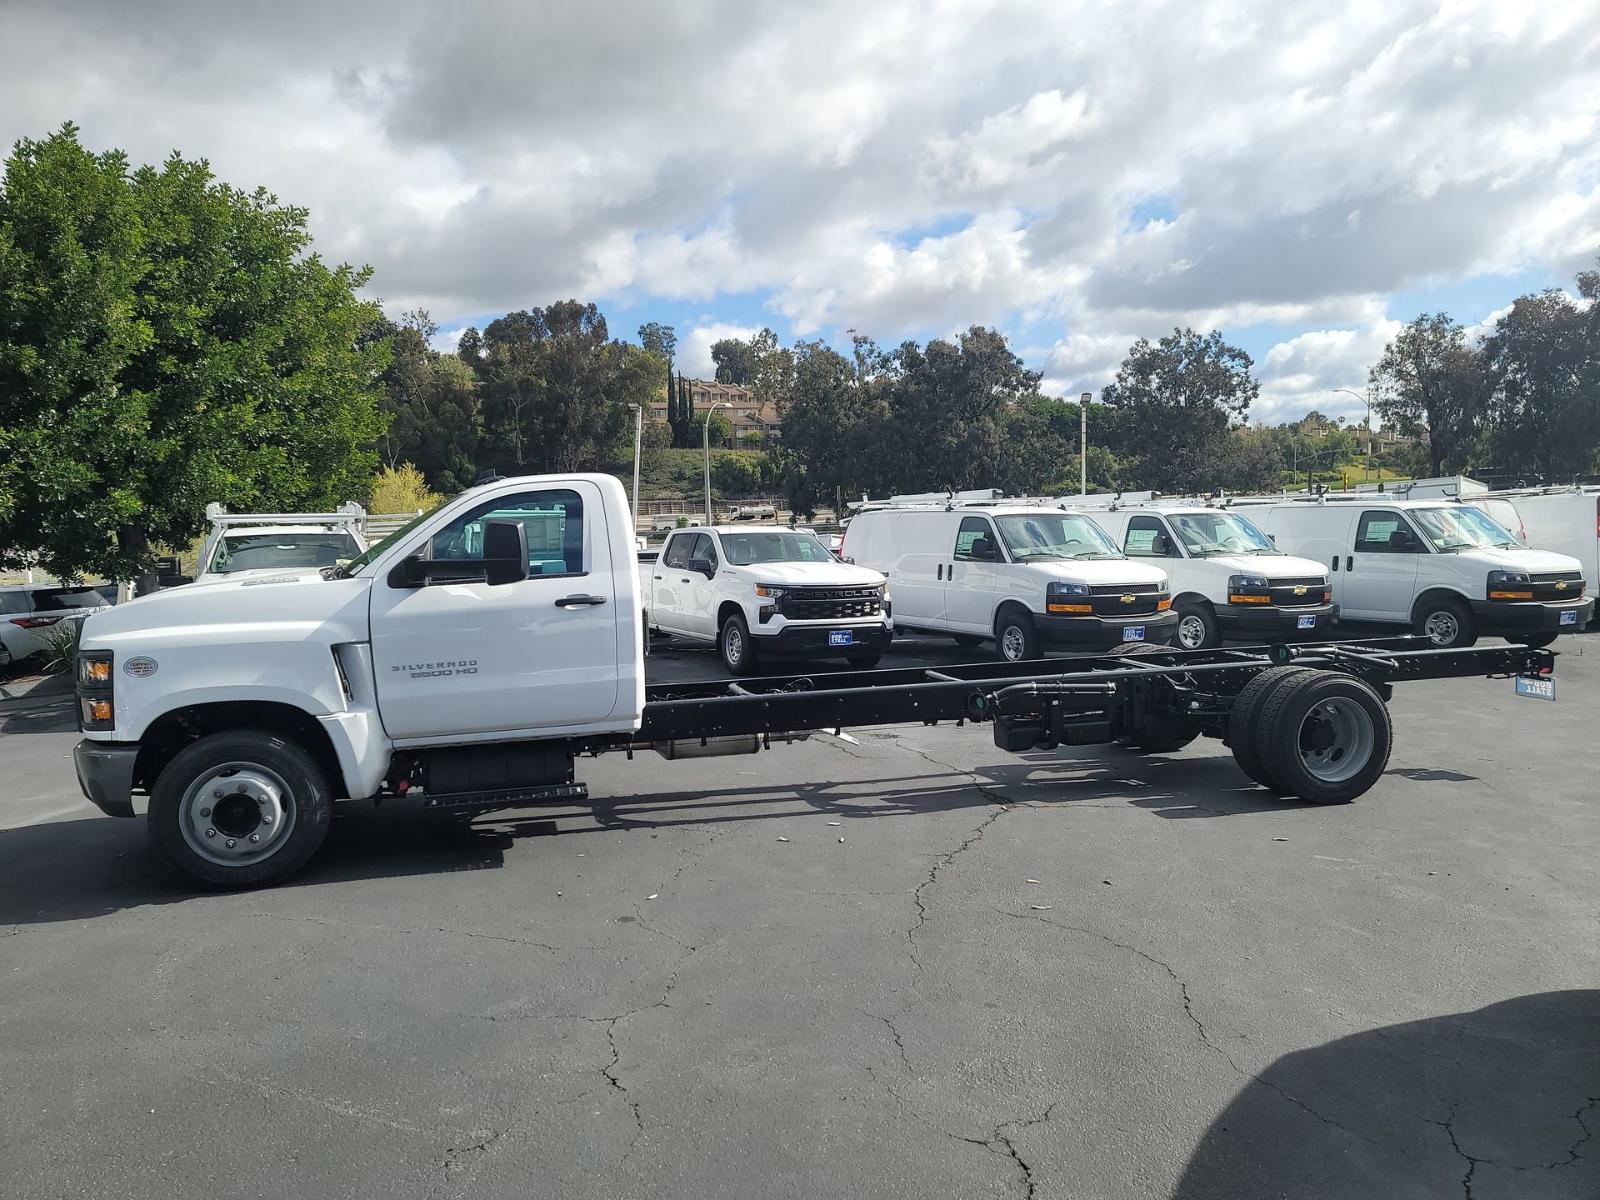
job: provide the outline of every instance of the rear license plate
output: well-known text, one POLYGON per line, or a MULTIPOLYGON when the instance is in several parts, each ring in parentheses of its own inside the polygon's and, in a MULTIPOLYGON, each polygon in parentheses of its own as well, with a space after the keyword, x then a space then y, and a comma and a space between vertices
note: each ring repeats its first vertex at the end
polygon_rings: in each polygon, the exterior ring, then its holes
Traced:
POLYGON ((1515 679, 1515 691, 1517 696, 1552 701, 1556 699, 1554 678, 1533 678, 1520 676, 1515 679))
POLYGON ((1298 618, 1298 629, 1315 629, 1317 623, 1317 619, 1315 615, 1303 615, 1298 618))
POLYGON ((1138 626, 1128 626, 1123 628, 1122 637, 1124 641, 1145 641, 1145 628, 1142 624, 1138 626))
POLYGON ((830 631, 828 637, 830 646, 848 646, 853 644, 853 631, 845 630, 847 631, 830 631))
POLYGON ((1578 613, 1575 611, 1570 611, 1561 613, 1559 622, 1561 626, 1572 625, 1576 625, 1578 613))

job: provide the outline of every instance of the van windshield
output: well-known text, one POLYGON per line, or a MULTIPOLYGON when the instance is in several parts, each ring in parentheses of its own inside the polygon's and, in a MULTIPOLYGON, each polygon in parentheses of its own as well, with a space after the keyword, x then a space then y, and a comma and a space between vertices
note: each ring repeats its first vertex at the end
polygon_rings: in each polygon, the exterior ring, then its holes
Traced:
POLYGON ((1199 557, 1223 554, 1277 554, 1275 546, 1261 531, 1245 518, 1228 512, 1173 514, 1170 519, 1190 554, 1199 557))
POLYGON ((1012 557, 1019 562, 1053 559, 1119 559, 1124 557, 1098 526, 1085 517, 1064 513, 1031 514, 998 516, 996 520, 1000 535, 1012 557))
POLYGON ((1415 509, 1409 514, 1437 551, 1446 552, 1472 548, 1520 548, 1520 544, 1512 534, 1476 507, 1463 507, 1415 509))

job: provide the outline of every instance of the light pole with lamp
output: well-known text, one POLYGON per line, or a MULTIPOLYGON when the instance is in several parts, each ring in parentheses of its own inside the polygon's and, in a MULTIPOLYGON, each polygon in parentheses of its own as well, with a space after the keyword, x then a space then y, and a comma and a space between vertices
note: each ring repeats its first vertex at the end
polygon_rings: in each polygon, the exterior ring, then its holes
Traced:
POLYGON ((714 523, 712 517, 709 448, 709 433, 713 414, 719 407, 732 407, 731 402, 715 402, 707 409, 703 429, 705 516, 705 523, 708 527, 714 523))
POLYGON ((1089 391, 1080 394, 1080 497, 1086 496, 1087 432, 1087 413, 1093 395, 1089 391))
POLYGON ((634 409, 636 420, 632 482, 632 494, 633 536, 637 539, 639 535, 639 489, 643 410, 642 404, 634 403, 629 406, 634 409))
POLYGON ((1362 401, 1366 409, 1365 427, 1368 435, 1368 444, 1363 482, 1369 481, 1374 433, 1371 423, 1371 401, 1370 394, 1364 395, 1347 388, 1333 388, 1332 391, 1350 395, 1362 401))

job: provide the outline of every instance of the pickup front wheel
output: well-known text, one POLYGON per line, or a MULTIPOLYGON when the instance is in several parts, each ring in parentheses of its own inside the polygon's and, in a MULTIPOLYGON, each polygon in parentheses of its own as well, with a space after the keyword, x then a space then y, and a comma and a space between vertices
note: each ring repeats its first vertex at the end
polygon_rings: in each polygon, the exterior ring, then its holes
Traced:
POLYGON ((747 675, 756 668, 756 655, 746 620, 741 613, 732 613, 724 622, 719 633, 718 646, 725 668, 735 676, 747 675))
POLYGON ((216 889, 244 889, 277 884, 303 867, 327 836, 332 810, 331 792, 322 768, 302 747, 278 734, 240 731, 218 733, 202 738, 183 749, 163 768, 152 789, 147 825, 157 854, 169 867, 193 881, 216 889))

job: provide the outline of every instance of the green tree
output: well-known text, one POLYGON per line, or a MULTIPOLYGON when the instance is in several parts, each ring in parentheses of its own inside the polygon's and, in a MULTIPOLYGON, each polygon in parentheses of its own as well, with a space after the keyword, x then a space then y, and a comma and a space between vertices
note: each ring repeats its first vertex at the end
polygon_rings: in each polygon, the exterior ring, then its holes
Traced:
POLYGON ((1593 389, 1591 367, 1597 348, 1589 339, 1590 314, 1557 288, 1519 298, 1499 321, 1483 349, 1493 387, 1488 406, 1489 446, 1496 470, 1536 475, 1544 482, 1557 482, 1590 469, 1600 446, 1600 398, 1593 389))
MULTIPOLYGON (((731 421, 722 410, 710 414, 710 444, 715 445, 727 445, 732 438, 733 428, 731 421)), ((703 410, 694 415, 691 423, 694 434, 693 439, 696 445, 704 445, 707 412, 703 410)))
POLYGON ((368 503, 369 512, 383 514, 396 514, 430 510, 441 502, 442 497, 429 489, 421 471, 411 463, 402 463, 395 467, 384 467, 372 481, 368 503))
POLYGON ((1184 492, 1208 490, 1224 480, 1231 448, 1230 429, 1245 419, 1250 404, 1259 394, 1259 385, 1249 372, 1253 362, 1247 353, 1224 342, 1218 330, 1202 336, 1191 329, 1178 329, 1154 344, 1143 338, 1134 343, 1111 384, 1102 390, 1102 401, 1118 410, 1119 436, 1118 452, 1130 477, 1123 486, 1184 492))
POLYGON ((437 353, 429 343, 439 330, 426 311, 405 313, 398 325, 388 324, 392 334, 392 361, 382 377, 384 392, 381 408, 389 418, 389 426, 377 445, 381 462, 392 468, 407 461, 418 466, 432 488, 450 494, 471 486, 477 477, 477 459, 483 428, 474 372, 460 356, 437 353))
POLYGON ((732 453, 717 455, 712 464, 712 480, 719 494, 725 497, 742 498, 753 495, 759 488, 761 481, 761 469, 755 455, 732 453))
POLYGON ((204 505, 219 499, 235 510, 322 508, 365 493, 377 459, 369 447, 382 430, 376 379, 389 357, 385 340, 367 336, 381 314, 354 295, 369 273, 346 265, 330 267, 311 251, 305 210, 281 205, 264 190, 247 193, 215 181, 207 164, 173 155, 161 166, 132 169, 122 152, 90 153, 70 123, 43 141, 19 140, 7 162, 0 194, 0 424, 7 452, 0 466, 0 545, 8 555, 37 555, 45 569, 69 577, 92 571, 122 577, 149 573, 155 544, 187 545, 204 525, 204 505))
POLYGON ((1429 467, 1434 477, 1466 467, 1479 431, 1491 384, 1483 358, 1467 342, 1463 328, 1443 312, 1418 316, 1389 343, 1369 376, 1374 389, 1373 410, 1402 435, 1424 437, 1427 446, 1429 467))

